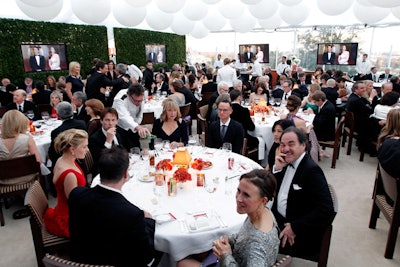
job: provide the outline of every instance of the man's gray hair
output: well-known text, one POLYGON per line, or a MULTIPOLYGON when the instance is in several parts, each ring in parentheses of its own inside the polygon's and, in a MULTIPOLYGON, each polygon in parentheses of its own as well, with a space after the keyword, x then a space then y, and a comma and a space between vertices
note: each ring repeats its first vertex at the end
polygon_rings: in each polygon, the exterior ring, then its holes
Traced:
POLYGON ((224 88, 228 88, 229 91, 229 86, 226 82, 222 81, 220 81, 217 86, 218 93, 220 94, 220 89, 224 88))
POLYGON ((242 80, 238 79, 237 79, 233 81, 233 87, 235 88, 239 86, 242 86, 243 84, 242 80))
POLYGON ((123 75, 126 74, 127 70, 127 68, 125 64, 119 63, 116 65, 116 70, 121 74, 123 75))
POLYGON ((77 100, 82 101, 83 104, 87 99, 87 95, 83 92, 81 91, 77 91, 72 94, 76 96, 77 100))

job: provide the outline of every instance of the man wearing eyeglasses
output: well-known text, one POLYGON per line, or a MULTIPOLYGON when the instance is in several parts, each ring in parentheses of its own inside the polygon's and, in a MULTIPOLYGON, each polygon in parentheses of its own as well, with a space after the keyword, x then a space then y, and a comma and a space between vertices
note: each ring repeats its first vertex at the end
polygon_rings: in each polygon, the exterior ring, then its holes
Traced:
POLYGON ((244 131, 242 125, 238 122, 230 118, 230 116, 232 113, 232 106, 230 96, 227 92, 219 96, 216 101, 217 110, 219 119, 218 119, 210 124, 210 131, 209 146, 213 148, 221 148, 223 143, 232 143, 232 151, 236 153, 240 153, 242 149, 244 137, 244 131))
POLYGON ((123 89, 115 96, 112 107, 115 108, 118 112, 119 117, 118 122, 118 126, 119 126, 128 132, 128 136, 130 143, 129 147, 140 147, 139 137, 145 137, 150 134, 149 130, 145 128, 140 125, 143 117, 144 101, 144 88, 141 84, 137 83, 132 83, 128 89, 123 89))

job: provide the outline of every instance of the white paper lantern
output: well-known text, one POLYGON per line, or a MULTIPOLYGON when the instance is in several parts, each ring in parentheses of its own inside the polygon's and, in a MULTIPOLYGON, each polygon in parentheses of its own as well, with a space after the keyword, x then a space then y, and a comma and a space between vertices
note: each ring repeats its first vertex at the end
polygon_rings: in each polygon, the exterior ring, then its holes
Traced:
POLYGON ((155 2, 158 8, 162 11, 168 13, 175 13, 182 9, 185 6, 186 0, 155 0, 155 2))
POLYGON ((231 0, 222 0, 219 4, 219 11, 225 18, 230 19, 235 19, 240 18, 243 13, 244 8, 245 10, 245 5, 240 2, 236 2, 234 5, 231 0))
POLYGON ((83 1, 79 0, 71 0, 71 7, 75 15, 81 20, 86 23, 91 24, 96 24, 101 22, 106 19, 109 14, 111 10, 110 0, 87 0, 83 1))
POLYGON ((121 24, 128 27, 132 27, 138 25, 143 21, 146 16, 147 11, 145 7, 134 7, 130 5, 123 1, 119 1, 113 5, 113 9, 112 9, 115 19, 121 24))
POLYGON ((193 29, 190 34, 192 36, 195 38, 200 39, 205 37, 209 34, 209 30, 200 22, 196 22, 196 23, 193 29))
POLYGON ((308 6, 303 2, 302 3, 292 6, 288 6, 284 8, 280 8, 280 12, 279 12, 282 19, 284 21, 290 25, 299 25, 307 19, 309 15, 310 10, 308 6))
POLYGON ((279 4, 278 4, 277 0, 263 0, 263 1, 257 4, 248 6, 248 9, 253 16, 258 19, 266 19, 272 16, 276 13, 279 8, 279 4))
POLYGON ((398 0, 369 0, 370 3, 376 6, 385 8, 389 8, 400 7, 400 1, 398 0))
POLYGON ((145 17, 147 23, 152 29, 157 30, 159 31, 164 30, 169 27, 172 23, 173 19, 173 15, 160 11, 162 10, 156 9, 151 9, 147 11, 146 19, 145 17))
POLYGON ((179 14, 174 15, 173 21, 170 27, 174 33, 181 35, 185 35, 190 33, 193 29, 195 25, 195 22, 186 18, 183 14, 177 13, 179 14))
POLYGON ((125 2, 132 6, 137 7, 144 7, 151 3, 152 0, 125 0, 125 2))
POLYGON ((28 6, 37 7, 46 7, 54 5, 57 2, 62 2, 62 0, 34 0, 36 1, 28 0, 20 0, 18 1, 22 2, 28 6))
POLYGON ((343 13, 348 10, 351 6, 353 4, 354 0, 339 0, 331 1, 321 0, 317 0, 317 5, 318 7, 324 14, 332 16, 339 15, 343 13))
POLYGON ((244 4, 253 5, 254 5, 259 3, 264 0, 241 0, 244 4))
MULTIPOLYGON (((279 0, 281 3, 282 4, 286 6, 293 6, 298 4, 302 2, 304 0, 279 0)), ((299 10, 296 12, 300 12, 303 10, 299 10)), ((335 0, 331 0, 333 1, 335 0)))
POLYGON ((370 24, 376 23, 388 16, 390 12, 390 9, 383 8, 371 6, 366 6, 362 5, 357 2, 356 2, 353 7, 353 11, 355 16, 359 21, 363 23, 370 24))
POLYGON ((259 19, 258 22, 261 27, 265 29, 275 29, 279 27, 283 22, 281 18, 278 14, 275 14, 275 15, 267 19, 259 19))
POLYGON ((231 18, 230 23, 232 27, 236 32, 245 33, 250 31, 253 30, 256 24, 256 19, 246 12, 243 16, 238 19, 232 19, 231 18))
POLYGON ((396 18, 400 19, 400 7, 395 7, 397 8, 393 8, 391 9, 392 13, 396 18))
POLYGON ((215 4, 221 1, 222 0, 202 0, 203 2, 210 5, 215 4))
POLYGON ((28 5, 22 1, 21 0, 17 0, 16 2, 21 11, 26 15, 31 18, 37 20, 41 20, 45 21, 53 19, 57 17, 57 16, 60 12, 62 8, 63 4, 62 0, 53 1, 53 4, 49 5, 45 7, 41 7, 28 5))
POLYGON ((208 13, 204 19, 202 21, 204 25, 208 30, 213 31, 218 31, 222 29, 225 25, 227 21, 219 12, 217 9, 211 8, 210 8, 208 13))
POLYGON ((196 21, 203 19, 207 14, 208 8, 208 6, 202 2, 198 1, 191 1, 187 3, 182 10, 182 12, 188 19, 196 21))

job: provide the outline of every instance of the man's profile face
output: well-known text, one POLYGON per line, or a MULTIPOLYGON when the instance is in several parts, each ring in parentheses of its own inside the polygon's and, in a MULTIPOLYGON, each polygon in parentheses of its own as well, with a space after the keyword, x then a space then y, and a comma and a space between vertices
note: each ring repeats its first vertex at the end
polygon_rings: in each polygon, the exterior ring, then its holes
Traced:
POLYGON ((364 94, 366 90, 366 88, 364 84, 363 83, 359 83, 358 87, 359 88, 355 89, 355 93, 360 96, 364 94))
POLYGON ((107 130, 111 128, 116 127, 118 120, 116 116, 115 115, 111 113, 107 113, 101 121, 101 122, 103 129, 107 131, 107 130))
POLYGON ((292 163, 298 159, 305 150, 305 144, 300 144, 296 134, 293 132, 288 132, 283 134, 281 138, 280 147, 281 153, 285 154, 284 158, 286 163, 292 163))

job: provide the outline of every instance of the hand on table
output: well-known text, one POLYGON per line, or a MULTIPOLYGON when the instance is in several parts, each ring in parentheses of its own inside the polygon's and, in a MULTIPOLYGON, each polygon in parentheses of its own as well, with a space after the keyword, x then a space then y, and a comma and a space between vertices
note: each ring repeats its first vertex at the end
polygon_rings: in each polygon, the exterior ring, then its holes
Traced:
POLYGON ((296 236, 291 227, 291 224, 286 222, 285 227, 282 231, 279 236, 280 239, 282 239, 281 246, 284 247, 285 247, 286 244, 288 241, 291 246, 293 245, 295 241, 294 240, 296 236))
POLYGON ((214 241, 213 240, 213 245, 212 249, 214 254, 219 258, 225 253, 232 254, 231 246, 230 245, 228 239, 228 237, 224 236, 223 236, 218 239, 214 241))
POLYGON ((170 148, 173 149, 177 148, 181 146, 179 142, 174 141, 170 143, 170 148))

